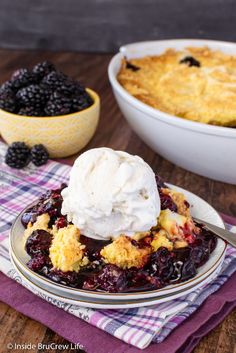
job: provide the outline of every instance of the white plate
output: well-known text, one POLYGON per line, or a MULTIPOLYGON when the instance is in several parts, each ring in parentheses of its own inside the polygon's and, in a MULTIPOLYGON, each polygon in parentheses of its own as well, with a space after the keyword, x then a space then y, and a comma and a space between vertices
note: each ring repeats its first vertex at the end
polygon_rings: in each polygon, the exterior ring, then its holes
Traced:
MULTIPOLYGON (((38 283, 45 285, 52 290, 60 291, 61 294, 67 294, 85 297, 88 298, 110 300, 124 300, 143 299, 155 297, 160 297, 175 293, 192 287, 196 284, 198 284, 208 277, 209 273, 220 264, 225 254, 226 246, 225 242, 218 238, 216 249, 212 253, 207 263, 200 267, 196 276, 188 281, 177 284, 170 285, 160 289, 150 291, 130 293, 109 293, 90 291, 68 287, 54 282, 30 270, 26 265, 29 259, 29 257, 24 248, 22 237, 24 230, 24 228, 21 223, 21 213, 17 218, 11 229, 10 238, 11 250, 13 253, 19 266, 24 269, 25 273, 27 273, 31 279, 35 278, 38 283)), ((202 199, 190 192, 181 188, 169 184, 169 187, 173 188, 185 194, 187 200, 192 206, 192 215, 198 218, 208 221, 208 222, 224 228, 224 224, 221 218, 215 209, 202 199)))
POLYGON ((61 301, 69 304, 98 309, 123 309, 143 307, 150 306, 163 303, 180 297, 186 295, 204 285, 210 282, 215 278, 216 278, 221 268, 223 261, 223 257, 219 264, 207 275, 209 276, 199 283, 194 285, 187 289, 179 291, 172 292, 172 294, 151 298, 135 299, 127 301, 112 300, 104 299, 89 298, 83 297, 79 295, 73 295, 70 293, 62 295, 55 289, 48 288, 47 284, 37 283, 37 278, 31 278, 28 273, 25 272, 24 268, 20 268, 15 261, 14 255, 11 253, 11 261, 14 267, 21 279, 23 281, 29 286, 30 286, 33 292, 43 298, 49 301, 52 299, 57 301, 61 301))

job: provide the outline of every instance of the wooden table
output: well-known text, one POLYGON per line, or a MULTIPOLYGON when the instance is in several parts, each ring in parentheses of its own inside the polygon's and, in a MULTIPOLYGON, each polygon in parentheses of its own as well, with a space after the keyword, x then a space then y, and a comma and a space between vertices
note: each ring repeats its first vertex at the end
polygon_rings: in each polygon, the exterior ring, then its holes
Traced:
MULTIPOLYGON (((55 63, 59 69, 72 76, 79 79, 100 94, 102 104, 101 117, 97 132, 92 140, 86 148, 91 148, 105 146, 120 150, 124 150, 132 154, 138 154, 143 158, 167 181, 192 191, 205 199, 218 210, 227 214, 236 216, 236 186, 229 185, 211 180, 186 171, 163 159, 144 144, 130 128, 121 113, 114 99, 107 77, 107 68, 111 55, 92 55, 63 52, 58 53, 46 52, 0 50, 0 69, 1 81, 8 80, 12 71, 22 66, 29 67, 42 60, 49 60, 55 63)), ((39 342, 48 343, 57 343, 66 344, 65 340, 43 325, 28 318, 12 309, 4 303, 0 303, 0 352, 4 353, 8 352, 6 346, 7 342, 26 343, 35 343, 39 342)), ((226 318, 224 322, 203 339, 193 353, 235 353, 236 337, 236 310, 226 318)), ((59 352, 71 352, 66 349, 59 352)), ((76 156, 69 158, 72 162, 76 156)), ((23 352, 33 352, 31 349, 23 352)), ((51 350, 47 352, 56 352, 51 350)))

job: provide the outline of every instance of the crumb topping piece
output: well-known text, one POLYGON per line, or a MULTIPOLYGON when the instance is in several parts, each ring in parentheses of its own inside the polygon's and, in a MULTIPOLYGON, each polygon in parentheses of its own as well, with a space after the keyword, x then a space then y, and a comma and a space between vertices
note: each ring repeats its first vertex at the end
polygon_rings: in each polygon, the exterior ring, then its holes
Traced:
POLYGON ((168 239, 168 233, 163 229, 162 228, 159 232, 155 232, 153 239, 151 243, 152 249, 153 251, 157 251, 159 248, 164 247, 171 251, 173 250, 173 242, 168 239))
POLYGON ((143 266, 146 262, 151 251, 151 248, 149 247, 140 248, 136 242, 129 237, 122 235, 111 243, 103 248, 100 253, 106 263, 114 264, 123 269, 128 268, 135 267, 139 268, 143 266))
POLYGON ((80 268, 88 264, 89 260, 85 255, 84 257, 85 246, 79 242, 80 234, 79 230, 73 225, 69 225, 66 227, 58 229, 54 227, 52 232, 53 236, 52 244, 49 250, 49 256, 52 262, 54 268, 58 269, 65 272, 70 271, 74 271, 79 272, 80 268))

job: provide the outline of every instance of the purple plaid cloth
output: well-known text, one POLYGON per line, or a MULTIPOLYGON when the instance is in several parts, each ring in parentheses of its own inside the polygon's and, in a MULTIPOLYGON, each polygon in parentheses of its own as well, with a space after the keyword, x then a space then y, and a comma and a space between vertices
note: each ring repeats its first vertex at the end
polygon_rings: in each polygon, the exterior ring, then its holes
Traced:
MULTIPOLYGON (((174 329, 200 307, 203 302, 211 294, 218 290, 236 270, 236 249, 228 247, 226 257, 220 275, 209 284, 183 297, 161 304, 145 308, 141 308, 121 310, 97 310, 76 306, 53 300, 50 297, 44 296, 31 287, 21 279, 21 284, 34 293, 67 312, 86 321, 91 324, 128 343, 134 346, 142 349, 148 346, 152 341, 158 343, 162 342, 174 329)), ((5 152, 5 145, 1 143, 0 146, 0 214, 0 270, 7 276, 19 281, 19 277, 13 268, 9 260, 8 247, 8 236, 11 225, 18 213, 26 206, 33 201, 44 191, 49 188, 56 188, 63 182, 68 181, 70 167, 56 162, 50 161, 47 165, 37 168, 31 165, 24 170, 19 171, 8 168, 3 161, 3 156, 5 152)), ((228 225, 229 230, 234 226, 228 225)))

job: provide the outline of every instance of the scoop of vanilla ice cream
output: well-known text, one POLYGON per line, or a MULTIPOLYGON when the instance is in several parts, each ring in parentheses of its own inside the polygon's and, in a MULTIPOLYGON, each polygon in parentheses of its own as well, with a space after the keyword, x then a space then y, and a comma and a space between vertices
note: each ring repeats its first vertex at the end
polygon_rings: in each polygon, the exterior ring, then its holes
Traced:
POLYGON ((107 148, 95 148, 87 151, 77 158, 71 170, 69 184, 62 192, 63 201, 62 206, 62 214, 67 215, 68 220, 80 229, 81 234, 91 238, 104 240, 118 237, 121 233, 131 237, 134 233, 148 231, 153 226, 157 225, 157 218, 160 213, 160 199, 155 179, 154 173, 149 165, 140 157, 131 155, 125 152, 117 151, 107 148))

